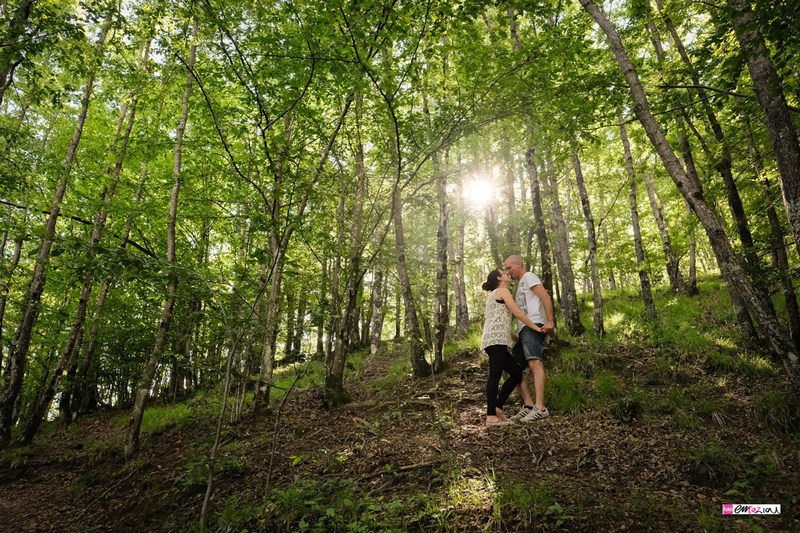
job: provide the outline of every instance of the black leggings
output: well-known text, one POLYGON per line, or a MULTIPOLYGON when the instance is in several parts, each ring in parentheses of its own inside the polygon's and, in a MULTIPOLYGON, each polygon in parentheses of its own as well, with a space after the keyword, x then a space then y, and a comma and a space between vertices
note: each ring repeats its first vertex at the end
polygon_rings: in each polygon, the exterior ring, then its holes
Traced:
POLYGON ((501 408, 513 390, 522 381, 522 370, 513 359, 506 345, 492 345, 485 348, 489 358, 489 374, 486 391, 487 397, 487 416, 494 416, 496 413, 496 408, 501 408), (509 374, 498 393, 498 388, 503 371, 509 374))

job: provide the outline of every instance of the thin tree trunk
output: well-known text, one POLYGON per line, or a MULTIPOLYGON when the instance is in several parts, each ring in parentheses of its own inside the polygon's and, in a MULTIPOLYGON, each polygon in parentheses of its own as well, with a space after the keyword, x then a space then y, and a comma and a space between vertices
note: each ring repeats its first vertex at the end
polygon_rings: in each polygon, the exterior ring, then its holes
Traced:
MULTIPOLYGON (((254 397, 253 414, 257 415, 263 405, 268 407, 274 367, 275 343, 277 335, 278 301, 280 297, 281 281, 286 255, 294 230, 294 226, 288 226, 283 230, 283 234, 278 234, 276 229, 271 236, 271 251, 274 259, 272 285, 268 307, 265 340, 262 355, 260 377, 254 397)), ((304 191, 295 215, 298 219, 302 218, 308 203, 310 194, 319 179, 331 153, 335 141, 356 96, 355 92, 351 92, 347 97, 331 133, 321 152, 309 184, 304 191)), ((276 187, 274 191, 274 201, 271 215, 275 228, 281 228, 281 205, 283 201, 280 184, 284 181, 284 164, 288 162, 286 152, 279 152, 280 159, 277 163, 276 187)), ((293 134, 293 120, 288 113, 286 117, 285 150, 287 150, 293 134)))
POLYGON ((657 319, 657 315, 652 292, 649 274, 646 268, 646 262, 640 229, 637 196, 636 176, 633 164, 632 156, 623 117, 619 116, 620 132, 625 155, 626 169, 629 179, 630 196, 629 194, 632 225, 636 258, 639 271, 639 276, 646 316, 649 321, 653 322, 657 319))
POLYGON ((40 308, 40 303, 45 284, 46 273, 54 240, 61 204, 65 195, 75 157, 82 135, 93 90, 97 65, 102 58, 105 41, 113 19, 109 15, 103 23, 95 48, 97 63, 88 75, 84 86, 81 107, 75 130, 67 151, 60 182, 54 194, 48 218, 45 225, 41 247, 37 255, 33 273, 23 314, 17 331, 15 348, 12 355, 8 383, 0 395, 0 447, 6 444, 10 438, 14 407, 22 387, 28 350, 40 308))
MULTIPOLYGON (((534 159, 534 150, 531 146, 525 153, 526 165, 530 183, 532 205, 534 216, 535 231, 540 252, 541 258, 541 277, 543 286, 549 294, 553 294, 553 280, 552 265, 550 249, 541 201, 540 182, 537 168, 534 159)), ((528 121, 529 134, 533 128, 528 121)))
POLYGON ((169 278, 166 288, 166 296, 162 310, 155 344, 138 387, 130 419, 128 423, 126 441, 124 447, 124 455, 127 460, 138 452, 140 431, 148 396, 151 390, 155 374, 163 354, 172 320, 178 282, 178 277, 175 269, 176 257, 176 223, 181 182, 183 138, 188 120, 189 98, 194 80, 193 73, 196 57, 196 45, 194 41, 198 31, 198 24, 196 19, 193 23, 193 36, 188 65, 189 72, 181 103, 181 115, 176 134, 173 162, 173 185, 170 197, 169 212, 167 222, 167 261, 170 265, 169 278))
MULTIPOLYGON (((729 293, 736 318, 736 322, 742 333, 747 339, 756 339, 756 334, 754 326, 746 305, 743 299, 735 288, 727 284, 727 289, 729 293)), ((694 160, 691 147, 685 130, 686 126, 684 118, 680 117, 677 120, 678 128, 677 133, 683 156, 687 177, 702 194, 702 187, 694 160)))
POLYGON ((755 173, 761 181, 765 205, 767 206, 767 215, 770 228, 770 244, 773 267, 778 271, 787 312, 790 335, 798 349, 800 349, 800 312, 795 291, 790 272, 786 248, 784 241, 785 234, 774 205, 773 195, 769 179, 765 176, 763 161, 752 134, 749 118, 744 114, 745 131, 748 147, 748 151, 751 156, 755 173))
POLYGON ((414 302, 412 288, 405 257, 405 243, 402 212, 402 200, 399 188, 395 188, 393 196, 394 211, 395 243, 397 258, 397 267, 405 308, 406 333, 409 338, 411 349, 411 361, 414 377, 424 377, 431 374, 432 369, 425 357, 425 342, 414 302))
MULTIPOLYGON (((32 441, 47 413, 58 386, 66 369, 70 375, 69 380, 75 376, 77 349, 80 344, 79 340, 83 333, 83 327, 94 283, 94 274, 89 270, 84 276, 82 289, 69 335, 53 374, 46 387, 38 404, 35 408, 24 429, 21 442, 28 444, 32 441)), ((114 197, 119 180, 130 134, 134 123, 137 99, 135 97, 130 107, 126 130, 120 139, 120 126, 124 121, 123 113, 127 113, 129 109, 123 109, 116 134, 111 147, 111 153, 115 160, 113 167, 109 165, 106 169, 106 175, 111 178, 108 188, 101 193, 101 208, 95 215, 91 239, 92 248, 96 249, 99 245, 106 222, 109 206, 114 197)), ((67 390, 63 392, 60 409, 64 407, 64 403, 69 402, 67 390)))
POLYGON ((575 151, 572 156, 575 173, 586 225, 589 253, 589 259, 591 270, 591 278, 593 293, 593 301, 594 305, 593 314, 593 326, 594 334, 598 337, 604 336, 603 307, 599 271, 597 260, 597 246, 594 222, 590 206, 588 194, 586 188, 578 155, 575 151))
POLYGON ((370 351, 373 357, 380 355, 381 349, 381 341, 384 317, 383 308, 383 302, 386 292, 384 288, 383 277, 383 268, 379 264, 374 269, 371 298, 372 308, 372 313, 370 325, 370 351))
MULTIPOLYGON (((453 256, 454 275, 453 276, 453 286, 456 302, 456 330, 459 335, 465 334, 469 329, 469 313, 466 292, 466 287, 464 269, 465 227, 465 217, 463 203, 463 182, 460 173, 456 180, 457 191, 456 210, 458 220, 457 228, 455 252, 453 256)), ((458 159, 458 167, 461 168, 460 153, 458 159)))
MULTIPOLYGON (((580 0, 582 5, 607 35, 611 49, 627 80, 634 103, 634 111, 676 185, 687 200, 705 229, 724 278, 729 287, 735 287, 747 302, 759 326, 760 337, 782 363, 795 390, 800 392, 800 361, 797 353, 783 328, 771 312, 770 307, 751 283, 740 260, 735 254, 725 233, 722 221, 717 214, 706 202, 701 191, 688 177, 649 108, 649 103, 636 71, 625 50, 618 34, 610 22, 591 0, 580 0)), ((741 2, 737 0, 729 0, 729 2, 741 2)))
POLYGON ((654 181, 649 172, 644 171, 644 180, 650 205, 658 228, 662 243, 662 247, 667 263, 667 270, 670 287, 675 294, 684 294, 686 291, 682 274, 680 270, 678 258, 675 253, 672 245, 667 224, 657 198, 656 194, 654 181))
POLYGON ((8 31, 0 49, 0 105, 3 101, 6 90, 12 85, 14 72, 17 67, 25 58, 24 45, 19 44, 26 32, 26 25, 30 16, 32 6, 35 4, 36 0, 22 0, 16 9, 12 18, 9 24, 8 31))
POLYGON ((800 143, 785 96, 782 90, 779 76, 773 65, 763 37, 755 20, 748 0, 727 0, 728 6, 734 10, 733 26, 738 40, 747 60, 751 78, 762 109, 775 152, 776 159, 781 180, 781 188, 788 220, 794 236, 796 248, 800 254, 800 143))
MULTIPOLYGON (((345 288, 346 301, 343 315, 335 322, 336 328, 335 348, 328 358, 326 366, 325 391, 325 404, 330 407, 344 403, 349 399, 343 385, 345 364, 349 353, 354 326, 358 324, 356 313, 363 275, 361 271, 362 251, 363 200, 366 192, 367 179, 361 130, 363 96, 360 90, 355 96, 355 115, 357 140, 355 156, 357 181, 353 197, 353 208, 350 226, 348 257, 348 267, 345 288)), ((350 196, 343 182, 341 201, 350 196)), ((339 242, 344 245, 343 239, 339 242)))
POLYGON ((518 218, 516 205, 515 182, 514 166, 508 139, 504 138, 501 142, 504 160, 503 176, 505 177, 504 187, 506 196, 506 203, 508 210, 508 220, 506 237, 505 242, 509 244, 515 253, 521 253, 521 233, 518 224, 518 218))
MULTIPOLYGON (((697 251, 696 230, 696 226, 693 221, 690 223, 689 240, 689 257, 688 280, 686 287, 687 295, 692 296, 696 295, 698 293, 697 284, 697 270, 696 265, 697 251)), ((694 215, 687 201, 684 198, 684 205, 688 216, 693 219, 694 215)))
MULTIPOLYGON (((8 296, 13 275, 18 266, 24 241, 22 236, 15 238, 15 243, 10 264, 5 270, 7 277, 0 282, 0 371, 4 380, 9 376, 12 350, 9 354, 9 359, 7 363, 5 361, 4 347, 5 343, 2 342, 3 337, 4 319, 8 296)), ((5 249, 1 257, 5 258, 5 249)), ((8 387, 7 382, 4 387, 8 387)))
MULTIPOLYGON (((94 356, 96 351, 100 324, 104 315, 105 303, 112 285, 112 279, 108 276, 100 285, 97 295, 93 320, 83 358, 74 383, 72 385, 73 391, 71 400, 65 403, 60 412, 60 425, 65 428, 72 422, 74 415, 87 408, 86 401, 91 395, 89 391, 96 388, 96 383, 90 380, 90 370, 94 363, 94 356)), ((128 217, 119 247, 123 250, 127 245, 132 227, 134 215, 128 217)), ((142 176, 135 197, 135 206, 140 204, 143 190, 147 175, 146 166, 142 172, 142 176)))
MULTIPOLYGON (((612 264, 611 258, 610 245, 608 235, 607 223, 602 219, 601 220, 600 225, 604 248, 604 260, 608 273, 608 277, 609 289, 613 291, 617 289, 617 285, 612 264)), ((601 209, 605 214, 606 210, 604 200, 604 196, 601 191, 600 198, 599 196, 601 209)))
POLYGON ((580 320, 578 303, 571 259, 569 251, 568 233, 559 198, 558 188, 555 170, 552 163, 548 159, 548 171, 549 185, 545 191, 550 197, 550 212, 555 234, 555 253, 561 288, 561 309, 567 329, 572 336, 579 336, 584 332, 584 328, 580 320))
POLYGON ((436 299, 434 357, 433 372, 441 372, 444 368, 443 351, 446 335, 449 325, 448 286, 447 282, 448 274, 448 259, 447 255, 449 227, 446 188, 447 183, 446 175, 439 167, 438 156, 434 156, 434 171, 439 173, 436 180, 437 190, 437 200, 439 211, 437 234, 437 261, 435 289, 436 299))
POLYGON ((305 294, 301 294, 298 300, 297 313, 297 317, 295 323, 295 328, 292 335, 291 346, 291 353, 296 356, 302 352, 302 340, 304 335, 306 324, 306 316, 308 300, 307 296, 305 294))
POLYGON ((696 91, 700 99, 702 107, 719 147, 717 151, 718 157, 709 154, 723 180, 727 194, 728 203, 739 234, 752 277, 757 280, 763 277, 753 242, 752 236, 739 192, 732 173, 732 157, 721 126, 710 104, 710 100, 689 57, 684 45, 671 18, 663 9, 662 0, 655 0, 659 11, 678 51, 682 61, 688 68, 696 91))
POLYGON ((501 255, 499 238, 496 223, 496 217, 494 209, 491 204, 487 204, 485 212, 485 219, 487 234, 489 238, 490 252, 496 268, 501 268, 503 264, 503 259, 501 255))

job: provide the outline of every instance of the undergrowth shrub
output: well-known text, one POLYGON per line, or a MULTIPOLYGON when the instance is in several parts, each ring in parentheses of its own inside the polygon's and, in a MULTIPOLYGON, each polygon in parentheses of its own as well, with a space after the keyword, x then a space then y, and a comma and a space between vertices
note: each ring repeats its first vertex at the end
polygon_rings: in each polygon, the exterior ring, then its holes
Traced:
POLYGON ((742 463, 740 457, 730 450, 720 441, 715 441, 695 450, 686 450, 690 479, 694 484, 709 486, 721 486, 731 483, 736 479, 738 471, 742 463))
POLYGON ((649 399, 646 392, 639 388, 635 388, 619 399, 612 405, 611 412, 618 421, 624 423, 630 423, 640 419, 649 409, 649 399))
POLYGON ((766 426, 773 430, 780 432, 791 432, 796 426, 796 406, 793 401, 793 396, 791 393, 772 389, 764 392, 757 396, 755 400, 756 411, 758 416, 766 426))

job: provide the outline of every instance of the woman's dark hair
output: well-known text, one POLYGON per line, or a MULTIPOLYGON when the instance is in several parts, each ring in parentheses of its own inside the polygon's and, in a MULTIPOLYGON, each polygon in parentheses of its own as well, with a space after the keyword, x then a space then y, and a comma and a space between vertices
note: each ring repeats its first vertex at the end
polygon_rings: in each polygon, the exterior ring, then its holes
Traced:
POLYGON ((501 271, 495 269, 488 274, 487 281, 482 284, 482 289, 486 291, 492 291, 496 289, 499 285, 499 280, 498 278, 502 275, 501 271))

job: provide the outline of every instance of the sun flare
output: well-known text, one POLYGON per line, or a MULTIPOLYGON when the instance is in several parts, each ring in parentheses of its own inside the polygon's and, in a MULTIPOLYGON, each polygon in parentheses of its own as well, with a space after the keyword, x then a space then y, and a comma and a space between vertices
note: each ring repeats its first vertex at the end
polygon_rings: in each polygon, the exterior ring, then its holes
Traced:
POLYGON ((464 184, 463 197, 469 205, 476 209, 481 210, 495 197, 495 187, 489 180, 482 178, 476 178, 464 184))

